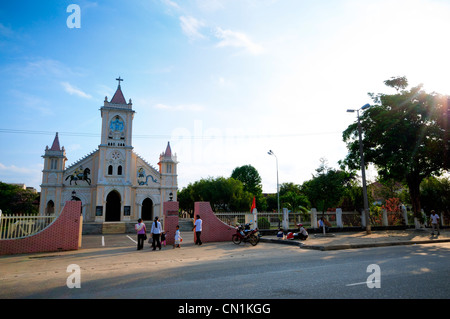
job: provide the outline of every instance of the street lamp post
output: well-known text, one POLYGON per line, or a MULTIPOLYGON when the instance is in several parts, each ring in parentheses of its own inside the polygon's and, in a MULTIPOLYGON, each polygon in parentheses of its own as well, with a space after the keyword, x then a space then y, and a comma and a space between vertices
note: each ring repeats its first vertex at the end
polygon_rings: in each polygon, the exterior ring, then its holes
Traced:
POLYGON ((358 127, 359 139, 359 149, 361 161, 362 182, 363 186, 363 195, 364 207, 366 227, 366 233, 369 234, 371 233, 371 229, 368 202, 365 171, 365 167, 363 151, 362 134, 362 130, 360 121, 359 112, 360 110, 364 110, 370 107, 370 104, 365 104, 365 105, 361 107, 362 108, 356 110, 350 109, 347 110, 347 112, 357 112, 358 127))
MULTIPOLYGON (((280 218, 280 209, 279 192, 279 187, 278 170, 278 161, 277 157, 273 152, 272 150, 269 150, 268 154, 271 155, 275 156, 276 160, 277 174, 277 201, 278 215, 280 218)), ((279 221, 279 227, 280 225, 280 219, 279 221)))

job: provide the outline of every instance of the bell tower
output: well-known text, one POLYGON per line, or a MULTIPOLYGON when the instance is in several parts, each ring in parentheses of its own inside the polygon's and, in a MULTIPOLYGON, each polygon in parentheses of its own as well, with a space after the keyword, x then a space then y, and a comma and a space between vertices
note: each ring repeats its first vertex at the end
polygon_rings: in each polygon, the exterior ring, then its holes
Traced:
POLYGON ((166 149, 160 156, 159 167, 161 179, 161 202, 170 201, 177 201, 177 191, 178 187, 177 182, 177 158, 176 154, 172 154, 172 151, 170 146, 170 142, 168 142, 166 149))
POLYGON ((60 147, 58 134, 57 132, 51 147, 46 146, 44 155, 42 156, 44 159, 44 164, 41 188, 40 213, 42 215, 51 215, 55 213, 58 213, 64 203, 61 203, 61 196, 63 180, 63 176, 65 168, 65 162, 67 161, 65 149, 60 147))
POLYGON ((110 101, 105 97, 104 105, 100 109, 102 119, 101 142, 99 146, 99 158, 97 182, 96 209, 100 209, 104 212, 95 217, 103 221, 122 221, 130 217, 133 204, 132 199, 132 152, 133 148, 132 143, 132 125, 135 112, 132 108, 131 98, 127 104, 121 89, 121 82, 123 79, 117 77, 118 86, 114 95, 110 101))
POLYGON ((101 143, 99 146, 100 155, 100 159, 98 175, 98 183, 101 184, 120 181, 120 184, 131 184, 131 168, 132 140, 132 124, 135 112, 132 108, 131 98, 127 104, 122 92, 120 82, 124 80, 120 78, 115 79, 118 81, 118 87, 113 97, 110 101, 105 97, 104 105, 100 108, 102 120, 101 143))

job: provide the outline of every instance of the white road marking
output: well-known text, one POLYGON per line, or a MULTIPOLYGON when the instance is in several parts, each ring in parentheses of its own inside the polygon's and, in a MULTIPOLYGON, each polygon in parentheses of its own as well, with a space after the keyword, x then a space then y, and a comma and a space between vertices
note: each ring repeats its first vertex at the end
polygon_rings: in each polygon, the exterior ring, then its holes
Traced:
POLYGON ((377 280, 374 281, 370 281, 355 283, 345 285, 348 286, 353 286, 366 284, 370 283, 381 282, 377 280))
POLYGON ((136 242, 134 239, 127 235, 128 238, 136 244, 137 244, 137 240, 136 242))

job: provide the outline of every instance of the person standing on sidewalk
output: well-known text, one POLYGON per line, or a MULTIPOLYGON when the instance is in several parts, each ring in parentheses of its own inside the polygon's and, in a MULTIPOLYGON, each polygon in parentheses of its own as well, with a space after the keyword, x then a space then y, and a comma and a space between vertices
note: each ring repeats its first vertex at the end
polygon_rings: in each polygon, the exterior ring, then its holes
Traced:
POLYGON ((175 236, 174 238, 175 242, 174 243, 173 248, 180 248, 180 244, 182 241, 182 239, 179 228, 179 225, 177 225, 176 228, 175 236))
POLYGON ((431 217, 430 215, 431 221, 432 231, 432 235, 434 235, 434 231, 436 227, 437 229, 437 235, 440 235, 439 220, 439 215, 434 212, 436 211, 432 210, 431 213, 431 217))
POLYGON ((160 235, 162 231, 160 222, 158 221, 158 217, 156 216, 153 223, 152 224, 151 232, 152 236, 152 243, 153 251, 157 249, 155 248, 158 247, 160 251, 161 249, 160 235))
POLYGON ((195 221, 193 230, 195 230, 196 234, 196 239, 195 244, 202 245, 201 237, 202 225, 202 221, 199 215, 196 215, 196 219, 195 221))
POLYGON ((146 227, 141 218, 138 219, 138 224, 135 225, 135 228, 137 232, 137 250, 139 250, 143 249, 144 245, 144 242, 146 238, 146 227))

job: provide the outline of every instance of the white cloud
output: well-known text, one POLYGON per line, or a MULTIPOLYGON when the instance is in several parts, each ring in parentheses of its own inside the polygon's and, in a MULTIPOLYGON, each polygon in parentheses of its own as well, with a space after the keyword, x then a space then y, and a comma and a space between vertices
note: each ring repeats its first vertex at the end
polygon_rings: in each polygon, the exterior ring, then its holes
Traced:
POLYGON ((64 88, 66 92, 72 95, 76 95, 83 98, 88 98, 88 99, 92 98, 92 96, 73 86, 70 83, 66 82, 61 82, 61 84, 64 88))
POLYGON ((13 90, 12 89, 11 93, 17 104, 21 105, 36 111, 39 111, 40 114, 44 116, 54 115, 49 101, 23 91, 13 90))
POLYGON ((180 9, 180 6, 176 3, 174 1, 168 0, 162 0, 163 3, 168 6, 172 8, 179 9, 180 9))
POLYGON ((215 36, 221 41, 215 46, 220 47, 230 47, 243 48, 247 52, 253 55, 257 55, 263 53, 263 47, 255 42, 251 41, 247 35, 243 33, 230 30, 225 30, 219 27, 216 29, 215 36))
POLYGON ((206 37, 198 30, 205 26, 205 23, 194 18, 190 16, 182 16, 178 19, 180 19, 180 23, 183 33, 187 36, 192 40, 202 39, 206 37))
POLYGON ((34 173, 38 170, 36 169, 32 169, 25 167, 18 167, 14 165, 7 166, 1 163, 0 164, 0 171, 2 174, 6 174, 10 175, 15 174, 29 174, 34 173))
POLYGON ((194 104, 189 104, 171 105, 163 104, 159 103, 154 106, 155 108, 163 110, 176 111, 190 111, 199 112, 204 110, 204 108, 202 105, 194 104))
POLYGON ((0 35, 1 35, 7 38, 10 38, 14 36, 14 33, 12 29, 11 28, 6 26, 1 23, 0 24, 0 35))

